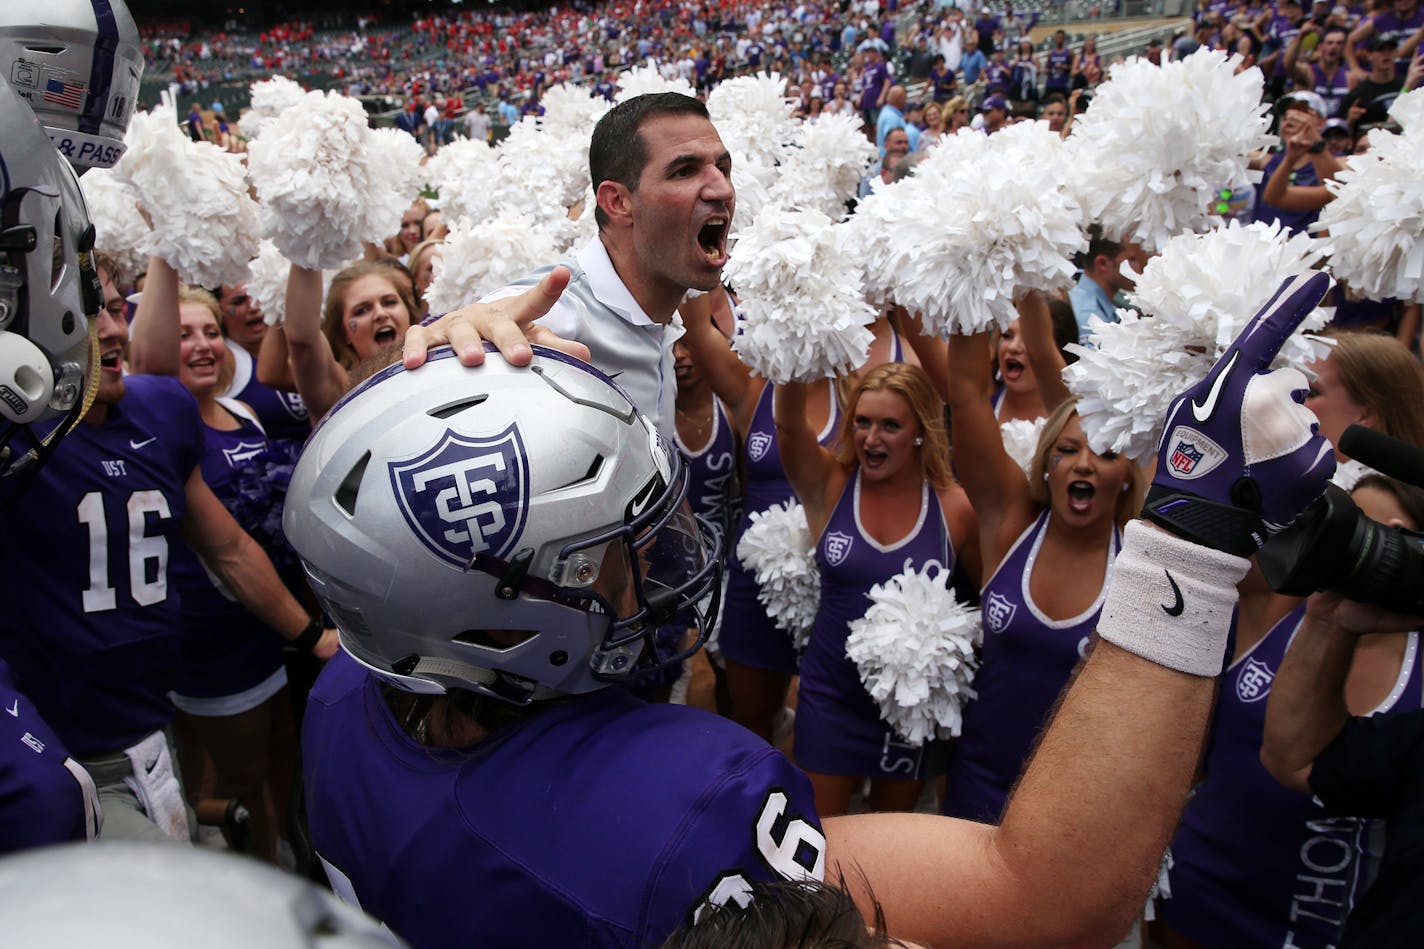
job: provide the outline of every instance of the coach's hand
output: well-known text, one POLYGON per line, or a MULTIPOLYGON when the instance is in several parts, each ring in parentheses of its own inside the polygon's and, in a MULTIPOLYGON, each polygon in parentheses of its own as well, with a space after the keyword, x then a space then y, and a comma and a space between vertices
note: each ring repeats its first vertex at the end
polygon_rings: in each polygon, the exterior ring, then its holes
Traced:
POLYGON ((547 346, 584 360, 589 359, 589 350, 583 344, 563 339, 535 322, 549 311, 567 286, 571 275, 568 269, 561 266, 555 268, 535 286, 521 294, 492 302, 472 304, 446 314, 428 326, 413 326, 408 329, 403 346, 403 364, 409 370, 423 365, 430 348, 449 342, 462 364, 473 367, 483 363, 485 356, 484 341, 492 343, 510 365, 526 366, 532 358, 531 343, 547 346))

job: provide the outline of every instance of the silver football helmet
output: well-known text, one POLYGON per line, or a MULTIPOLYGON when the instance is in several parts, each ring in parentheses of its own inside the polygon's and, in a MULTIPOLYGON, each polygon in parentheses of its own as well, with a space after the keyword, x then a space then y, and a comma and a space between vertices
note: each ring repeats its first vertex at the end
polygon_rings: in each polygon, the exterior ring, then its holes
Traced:
POLYGON ((125 133, 137 102, 144 61, 137 28, 123 0, 5 0, 0 5, 0 74, 31 106, 56 147, 76 168, 111 167, 123 155, 125 133))
POLYGON ((405 945, 384 927, 314 884, 246 857, 168 843, 101 842, 75 844, 29 851, 0 860, 0 918, 4 918, 6 945, 76 949, 98 945, 139 949, 165 949, 199 944, 215 949, 339 949, 391 949, 405 945))
POLYGON ((69 166, 49 144, 34 115, 4 80, 0 80, 0 496, 19 483, 15 476, 32 468, 88 408, 98 383, 97 351, 92 317, 98 315, 102 293, 91 257, 94 235, 77 178, 69 166))
POLYGON ((284 516, 284 531, 303 561, 308 578, 351 655, 404 688, 423 693, 467 688, 516 704, 556 695, 584 693, 682 659, 689 651, 659 660, 652 642, 657 627, 672 620, 707 630, 716 612, 721 543, 712 525, 694 519, 685 502, 687 475, 680 458, 610 379, 584 362, 538 346, 530 367, 513 368, 492 351, 481 368, 466 368, 448 348, 435 351, 425 367, 410 373, 398 365, 383 370, 344 397, 313 433, 292 476, 284 516))

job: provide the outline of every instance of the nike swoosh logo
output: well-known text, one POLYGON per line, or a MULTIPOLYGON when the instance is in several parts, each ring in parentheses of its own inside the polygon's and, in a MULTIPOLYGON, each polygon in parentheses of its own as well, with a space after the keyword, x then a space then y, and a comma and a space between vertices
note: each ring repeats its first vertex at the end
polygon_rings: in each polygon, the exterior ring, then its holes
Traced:
POLYGON ((13 703, 11 707, 7 708, 6 711, 13 717, 18 717, 18 698, 13 703))
POLYGON ((1174 617, 1180 616, 1184 610, 1184 601, 1179 587, 1169 571, 1164 571, 1175 598, 1174 603, 1170 607, 1164 604, 1159 604, 1164 612, 1168 615, 1174 617))
POLYGON ((138 450, 155 441, 157 437, 153 436, 145 440, 137 442, 130 440, 129 442, 131 450, 138 450))
POLYGON ((645 510, 652 499, 657 486, 657 481, 652 481, 644 490, 640 495, 634 498, 629 507, 630 515, 630 519, 638 516, 645 510))
POLYGON ((1240 354, 1239 350, 1233 352, 1231 358, 1214 381, 1203 404, 1192 400, 1192 409, 1195 419, 1200 423, 1204 423, 1211 417, 1224 384, 1231 372, 1240 354))

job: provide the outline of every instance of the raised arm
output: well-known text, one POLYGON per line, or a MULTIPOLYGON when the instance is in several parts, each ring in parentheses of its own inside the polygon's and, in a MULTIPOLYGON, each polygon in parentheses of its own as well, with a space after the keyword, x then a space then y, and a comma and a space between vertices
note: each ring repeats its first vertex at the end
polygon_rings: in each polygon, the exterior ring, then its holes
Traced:
POLYGON ((132 322, 129 352, 129 367, 133 373, 174 376, 178 375, 180 357, 179 278, 177 272, 160 257, 149 257, 146 281, 132 322))
POLYGON ((1050 413, 1060 404, 1072 396, 1061 375, 1066 363, 1054 337, 1053 323, 1046 295, 1035 290, 1022 296, 1016 305, 1020 318, 1019 332, 1035 376, 1045 410, 1050 413))
POLYGON ((1308 88, 1310 84, 1309 70, 1304 68, 1299 62, 1300 52, 1304 37, 1308 35, 1318 33, 1319 28, 1315 23, 1307 21, 1291 40, 1285 52, 1284 67, 1286 74, 1294 77, 1299 81, 1302 76, 1306 77, 1304 87, 1308 88))
POLYGON ((1358 55, 1357 46, 1375 33, 1373 17, 1367 17, 1348 34, 1344 49, 1344 54, 1348 69, 1352 72, 1368 73, 1370 69, 1360 63, 1358 55))
POLYGON ((729 409, 739 435, 746 436, 764 380, 754 376, 730 347, 727 337, 715 326, 713 318, 714 294, 725 294, 724 290, 719 288, 679 305, 685 329, 683 338, 699 371, 714 393, 729 409))
POLYGON ((864 879, 883 906, 889 933, 924 943, 981 946, 1113 945, 1139 912, 1187 797, 1209 719, 1215 683, 1226 649, 1236 587, 1250 565, 1243 555, 1258 546, 1271 523, 1287 523, 1323 490, 1334 465, 1328 443, 1314 431, 1314 417, 1290 397, 1304 390, 1305 378, 1294 370, 1265 373, 1285 338, 1322 296, 1329 280, 1319 275, 1293 279, 1249 325, 1208 376, 1175 400, 1164 424, 1169 432, 1183 412, 1225 449, 1217 478, 1181 481, 1168 465, 1159 463, 1147 514, 1156 524, 1130 523, 1114 567, 1095 642, 1041 740, 997 827, 905 813, 848 817, 826 821, 828 874, 840 874, 865 903, 864 879), (1289 431, 1293 436, 1264 447, 1263 433, 1289 431), (1250 493, 1232 494, 1242 480, 1252 482, 1250 493))
POLYGON ((287 286, 285 332, 293 381, 308 410, 313 424, 317 423, 349 388, 349 373, 338 362, 321 328, 322 272, 292 264, 287 286))
POLYGON ((831 452, 819 444, 817 435, 807 417, 807 383, 788 383, 776 386, 773 396, 778 449, 787 478, 806 512, 812 536, 819 536, 846 481, 846 474, 831 452))
POLYGON ((948 353, 946 343, 941 339, 926 333, 919 317, 902 307, 896 306, 892 312, 893 324, 898 328, 928 376, 937 393, 947 404, 949 399, 948 386, 948 353))
POLYGON ((1065 695, 1010 802, 1001 827, 917 814, 865 815, 827 820, 828 877, 842 872, 854 891, 862 873, 883 906, 889 933, 922 943, 983 947, 1112 945, 1126 933, 1144 901, 1185 802, 1205 732, 1213 695, 1213 680, 1166 669, 1100 640, 1065 695))
POLYGON ((289 353, 284 324, 278 324, 270 327, 263 337, 256 362, 256 376, 260 383, 274 389, 290 392, 296 391, 296 385, 289 359, 289 353))
POLYGON ((984 573, 992 573, 1010 544, 1034 518, 1034 505, 1021 470, 1004 449, 999 424, 992 407, 993 388, 990 355, 990 334, 951 337, 948 346, 948 405, 950 409, 952 446, 955 472, 978 516, 984 573))
POLYGON ((1273 171, 1262 193, 1262 201, 1280 208, 1293 211, 1318 209, 1333 200, 1333 195, 1325 185, 1291 185, 1290 180, 1295 163, 1302 157, 1308 155, 1321 181, 1332 178, 1342 165, 1334 157, 1322 152, 1313 154, 1309 150, 1321 141, 1318 129, 1307 123, 1300 123, 1284 137, 1285 152, 1282 160, 1273 171))

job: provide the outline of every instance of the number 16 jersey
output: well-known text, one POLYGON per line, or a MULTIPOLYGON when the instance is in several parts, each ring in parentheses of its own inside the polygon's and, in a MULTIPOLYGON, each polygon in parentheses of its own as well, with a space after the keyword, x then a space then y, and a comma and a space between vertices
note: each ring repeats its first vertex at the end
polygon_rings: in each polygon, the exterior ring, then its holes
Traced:
POLYGON ((0 576, 0 594, 8 607, 0 617, 0 655, 12 666, 18 684, 75 757, 84 758, 117 752, 168 723, 174 712, 165 694, 176 685, 182 645, 177 594, 167 585, 170 547, 184 543, 179 532, 186 509, 185 485, 201 458, 204 436, 196 402, 175 378, 128 376, 124 394, 101 426, 81 422, 59 445, 19 502, 0 514, 0 530, 14 556, 0 576))

